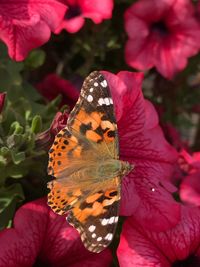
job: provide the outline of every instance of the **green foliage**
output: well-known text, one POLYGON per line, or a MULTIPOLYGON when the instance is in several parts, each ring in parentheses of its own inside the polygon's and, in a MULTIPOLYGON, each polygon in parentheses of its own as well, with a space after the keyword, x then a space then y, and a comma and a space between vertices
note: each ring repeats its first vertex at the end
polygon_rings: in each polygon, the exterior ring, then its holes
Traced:
POLYGON ((33 50, 29 55, 29 56, 24 62, 26 69, 28 68, 29 69, 36 69, 44 64, 45 58, 45 52, 43 50, 39 49, 35 50, 33 50))
POLYGON ((19 183, 16 183, 6 187, 1 187, 0 190, 0 230, 6 227, 12 226, 11 225, 12 219, 16 209, 17 205, 24 200, 24 195, 22 187, 19 183))
POLYGON ((0 115, 0 229, 10 226, 16 209, 25 201, 43 196, 46 192, 46 183, 48 178, 46 173, 47 159, 47 152, 42 149, 35 146, 35 142, 39 133, 48 129, 56 112, 60 98, 58 98, 51 102, 46 104, 35 88, 29 83, 28 83, 24 77, 27 71, 27 66, 31 69, 38 67, 43 63, 45 57, 44 52, 39 50, 32 52, 24 63, 17 63, 10 60, 3 52, 5 47, 0 43, 1 56, 0 59, 0 92, 7 92, 6 100, 3 111, 0 115))

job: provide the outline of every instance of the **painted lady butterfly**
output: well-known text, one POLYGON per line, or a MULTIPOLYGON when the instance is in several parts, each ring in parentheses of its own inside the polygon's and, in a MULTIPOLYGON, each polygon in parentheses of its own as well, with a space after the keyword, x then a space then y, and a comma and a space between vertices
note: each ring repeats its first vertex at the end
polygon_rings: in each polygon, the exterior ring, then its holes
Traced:
POLYGON ((48 173, 58 179, 47 183, 50 190, 48 197, 48 204, 54 212, 62 215, 68 212, 67 221, 78 230, 85 247, 89 250, 95 252, 100 252, 109 245, 113 238, 118 220, 121 180, 122 177, 132 170, 132 166, 127 162, 119 160, 119 154, 117 126, 114 111, 113 102, 107 82, 102 74, 97 71, 93 71, 84 81, 78 101, 68 118, 67 126, 58 133, 52 146, 49 152, 49 160, 48 173))

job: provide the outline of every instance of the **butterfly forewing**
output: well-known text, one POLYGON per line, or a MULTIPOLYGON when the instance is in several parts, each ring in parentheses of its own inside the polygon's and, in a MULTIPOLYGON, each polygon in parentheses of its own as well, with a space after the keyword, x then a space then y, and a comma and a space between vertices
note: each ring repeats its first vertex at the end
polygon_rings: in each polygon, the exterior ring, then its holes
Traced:
POLYGON ((105 152, 106 157, 118 158, 119 154, 118 149, 118 137, 116 121, 115 117, 114 112, 113 102, 108 84, 103 75, 98 72, 99 71, 94 71, 86 78, 83 84, 78 102, 77 103, 71 113, 68 120, 68 125, 69 129, 73 132, 77 132, 85 136, 89 141, 93 142, 97 145, 97 149, 99 149, 98 145, 101 145, 102 154, 105 152))
POLYGON ((54 211, 61 215, 70 210, 68 217, 68 222, 74 226, 79 232, 85 247, 91 251, 99 252, 109 245, 113 238, 118 218, 118 214, 120 194, 120 184, 121 178, 119 172, 115 172, 112 177, 108 176, 106 172, 102 177, 98 172, 99 164, 108 160, 119 158, 118 143, 117 127, 115 118, 112 97, 107 82, 102 74, 96 71, 88 76, 85 80, 82 87, 79 99, 69 116, 67 125, 56 137, 52 147, 49 152, 49 160, 48 173, 58 179, 49 183, 50 192, 48 196, 48 203, 54 211))

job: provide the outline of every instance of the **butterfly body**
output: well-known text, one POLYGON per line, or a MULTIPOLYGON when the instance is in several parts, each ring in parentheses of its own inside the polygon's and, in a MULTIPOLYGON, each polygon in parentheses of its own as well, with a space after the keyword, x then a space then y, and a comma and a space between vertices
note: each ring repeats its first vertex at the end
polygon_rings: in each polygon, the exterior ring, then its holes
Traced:
POLYGON ((104 77, 100 72, 96 71, 90 74, 85 80, 80 95, 79 100, 70 114, 66 127, 59 132, 49 152, 49 160, 48 173, 57 179, 48 184, 50 191, 48 195, 48 203, 55 213, 62 215, 68 213, 67 218, 68 222, 77 229, 86 248, 94 252, 99 252, 109 245, 113 238, 118 220, 121 182, 122 177, 131 171, 133 167, 127 162, 119 160, 119 151, 117 127, 114 111, 113 102, 107 82, 104 77))
POLYGON ((89 170, 98 181, 108 180, 113 178, 117 176, 121 177, 123 176, 123 172, 124 173, 130 172, 128 171, 131 170, 130 164, 120 160, 110 159, 106 159, 108 160, 101 161, 97 163, 96 162, 94 167, 89 170))

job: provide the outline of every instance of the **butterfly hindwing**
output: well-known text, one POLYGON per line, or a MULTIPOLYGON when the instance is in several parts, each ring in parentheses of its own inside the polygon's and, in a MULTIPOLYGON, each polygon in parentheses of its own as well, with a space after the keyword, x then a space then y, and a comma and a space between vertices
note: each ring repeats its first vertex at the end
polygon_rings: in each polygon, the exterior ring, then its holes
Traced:
POLYGON ((111 243, 115 232, 118 220, 119 201, 120 197, 119 192, 115 189, 111 189, 104 191, 99 191, 85 199, 79 208, 76 207, 71 210, 67 218, 68 222, 77 229, 86 248, 91 251, 99 253, 100 252, 111 243))

